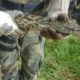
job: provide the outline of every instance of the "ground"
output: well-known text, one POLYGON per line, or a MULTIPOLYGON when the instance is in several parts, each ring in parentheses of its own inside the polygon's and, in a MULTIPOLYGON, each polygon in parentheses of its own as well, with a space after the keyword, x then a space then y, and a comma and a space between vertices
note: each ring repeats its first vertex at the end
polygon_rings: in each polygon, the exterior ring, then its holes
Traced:
POLYGON ((45 56, 42 68, 41 69, 41 74, 39 80, 80 80, 80 38, 73 36, 71 37, 70 38, 58 41, 47 40, 46 42, 45 51, 45 56))

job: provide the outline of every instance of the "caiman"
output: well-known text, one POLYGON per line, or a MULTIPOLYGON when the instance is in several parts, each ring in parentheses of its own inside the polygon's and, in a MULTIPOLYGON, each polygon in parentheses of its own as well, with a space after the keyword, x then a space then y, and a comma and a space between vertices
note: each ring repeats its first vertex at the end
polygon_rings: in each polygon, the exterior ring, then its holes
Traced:
POLYGON ((29 31, 40 31, 41 35, 47 38, 57 39, 61 38, 65 36, 67 36, 71 34, 77 32, 75 33, 79 33, 80 29, 80 25, 75 21, 77 20, 71 19, 60 20, 57 18, 58 19, 54 19, 52 20, 47 18, 45 19, 44 17, 33 15, 32 14, 28 15, 24 14, 25 15, 22 14, 17 16, 16 15, 15 19, 14 19, 18 27, 23 33, 27 33, 29 31))

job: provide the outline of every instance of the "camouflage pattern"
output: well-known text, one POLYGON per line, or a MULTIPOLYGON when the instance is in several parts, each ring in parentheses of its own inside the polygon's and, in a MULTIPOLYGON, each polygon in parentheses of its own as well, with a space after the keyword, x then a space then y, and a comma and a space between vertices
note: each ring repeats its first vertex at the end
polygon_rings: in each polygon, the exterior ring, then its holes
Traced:
POLYGON ((24 36, 23 40, 22 41, 21 52, 22 64, 21 69, 22 79, 20 80, 33 80, 34 76, 37 74, 40 67, 41 61, 43 57, 43 49, 45 48, 42 47, 44 43, 44 41, 43 44, 39 44, 42 43, 42 41, 41 43, 42 39, 39 33, 40 32, 35 32, 31 31, 29 32, 28 33, 28 34, 24 36))
MULTIPOLYGON (((0 37, 1 44, 0 49, 0 67, 2 76, 2 80, 33 80, 34 77, 38 72, 39 71, 42 57, 44 54, 43 55, 44 50, 43 52, 44 48, 43 50, 44 46, 43 48, 44 45, 43 45, 45 41, 43 42, 39 32, 32 32, 30 31, 29 33, 24 36, 24 37, 19 39, 19 44, 15 42, 18 40, 14 37, 16 36, 4 36, 0 37)), ((22 15, 22 12, 20 11, 10 10, 12 11, 7 11, 12 17, 13 18, 17 15, 21 13, 22 15)))
POLYGON ((1 36, 0 39, 0 66, 1 74, 0 75, 4 75, 2 77, 2 79, 0 79, 1 80, 18 80, 18 60, 19 62, 18 58, 19 54, 18 55, 16 41, 14 40, 16 40, 14 36, 1 36))
MULTIPOLYGON (((1 69, 0 75, 2 75, 0 78, 0 80, 19 80, 19 71, 21 64, 20 60, 19 56, 20 58, 19 49, 17 45, 17 40, 15 36, 6 36, 2 35, 4 36, 0 36, 0 71, 1 69)), ((12 11, 12 15, 11 12, 8 11, 8 13, 10 13, 13 18, 15 14, 16 14, 16 15, 20 13, 20 10, 19 13, 15 11, 12 11)))

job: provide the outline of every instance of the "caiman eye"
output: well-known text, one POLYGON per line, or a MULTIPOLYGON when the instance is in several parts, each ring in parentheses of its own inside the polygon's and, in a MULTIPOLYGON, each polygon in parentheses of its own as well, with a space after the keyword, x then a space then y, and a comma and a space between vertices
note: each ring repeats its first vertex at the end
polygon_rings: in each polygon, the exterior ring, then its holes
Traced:
POLYGON ((65 14, 59 14, 56 19, 60 21, 67 21, 68 20, 68 16, 65 14))

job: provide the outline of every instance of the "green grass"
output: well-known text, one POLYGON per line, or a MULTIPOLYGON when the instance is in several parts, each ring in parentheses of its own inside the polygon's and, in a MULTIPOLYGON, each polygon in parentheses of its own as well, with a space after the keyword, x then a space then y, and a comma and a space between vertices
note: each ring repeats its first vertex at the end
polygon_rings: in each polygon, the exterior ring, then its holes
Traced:
POLYGON ((41 70, 40 79, 38 80, 80 80, 80 38, 76 37, 72 36, 74 37, 71 37, 67 39, 56 41, 48 40, 46 41, 45 52, 45 56, 43 64, 41 70))

